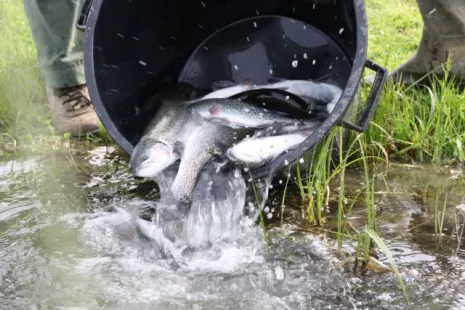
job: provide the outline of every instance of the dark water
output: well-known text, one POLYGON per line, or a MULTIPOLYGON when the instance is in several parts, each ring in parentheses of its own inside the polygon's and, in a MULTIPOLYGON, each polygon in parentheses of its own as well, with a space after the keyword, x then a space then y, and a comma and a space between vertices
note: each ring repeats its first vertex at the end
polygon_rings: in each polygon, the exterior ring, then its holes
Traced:
MULTIPOLYGON (((456 233, 465 217, 453 210, 465 200, 464 180, 457 168, 427 166, 391 165, 385 179, 379 179, 376 187, 377 229, 393 256, 405 281, 411 304, 407 305, 393 273, 353 272, 350 258, 354 251, 354 244, 347 242, 342 250, 347 256, 338 254, 336 241, 330 233, 314 233, 299 219, 302 205, 294 187, 287 193, 283 227, 277 222, 279 205, 270 202, 282 200, 282 190, 270 191, 269 210, 276 209, 267 227, 271 241, 269 247, 264 240, 261 228, 253 220, 242 216, 243 195, 238 194, 226 204, 206 198, 194 206, 183 229, 175 242, 166 239, 157 226, 149 221, 156 207, 159 191, 152 181, 134 180, 126 171, 127 159, 113 148, 100 147, 75 153, 59 150, 43 156, 9 158, 3 161, 0 168, 0 309, 413 309, 465 309, 465 268, 463 247, 458 247, 456 233), (432 212, 437 201, 441 211, 445 204, 444 233, 441 238, 436 237, 432 212)), ((355 170, 348 172, 346 184, 349 198, 356 195, 363 181, 363 172, 355 170)), ((362 200, 353 210, 351 221, 354 227, 363 228, 365 211, 362 200)), ((333 219, 337 196, 331 197, 328 223, 333 219)), ((238 181, 231 185, 239 189, 245 185, 238 181)), ((380 254, 378 259, 387 264, 386 256, 380 254)))

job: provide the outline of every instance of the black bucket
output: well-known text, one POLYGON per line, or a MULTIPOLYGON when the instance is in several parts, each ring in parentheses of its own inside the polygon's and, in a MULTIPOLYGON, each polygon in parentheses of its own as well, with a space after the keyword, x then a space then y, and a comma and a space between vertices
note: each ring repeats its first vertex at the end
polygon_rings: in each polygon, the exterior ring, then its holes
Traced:
POLYGON ((286 160, 291 161, 299 154, 307 152, 326 137, 333 127, 339 125, 361 132, 365 131, 376 107, 387 73, 385 69, 366 59, 367 45, 367 25, 364 0, 250 0, 246 1, 218 0, 173 0, 167 1, 143 0, 117 1, 92 0, 84 2, 78 27, 85 30, 85 72, 90 95, 100 119, 110 135, 122 149, 131 154, 145 128, 156 113, 158 106, 147 106, 147 99, 159 85, 186 81, 197 89, 209 91, 213 82, 223 80, 238 82, 250 75, 256 84, 266 84, 268 79, 274 76, 289 79, 310 79, 328 82, 340 86, 344 91, 332 113, 314 133, 297 148, 283 154, 273 161, 269 167, 272 173, 283 166, 286 160), (359 90, 362 75, 366 67, 377 73, 366 103, 359 105, 355 98, 359 90), (350 113, 354 108, 358 109, 355 114, 350 113))

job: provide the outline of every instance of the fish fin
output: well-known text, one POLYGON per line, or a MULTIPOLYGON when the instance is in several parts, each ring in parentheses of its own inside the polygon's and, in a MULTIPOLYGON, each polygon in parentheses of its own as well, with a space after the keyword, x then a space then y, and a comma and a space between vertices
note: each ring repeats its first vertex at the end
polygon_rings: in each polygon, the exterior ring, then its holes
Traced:
POLYGON ((253 88, 254 84, 253 86, 253 80, 251 75, 249 75, 245 77, 240 83, 241 86, 245 86, 250 89, 253 88))
POLYGON ((218 80, 220 81, 216 81, 211 84, 212 90, 214 91, 230 87, 238 86, 236 85, 238 84, 231 81, 223 80, 218 80))
POLYGON ((285 82, 289 80, 287 79, 276 77, 271 77, 268 79, 268 83, 273 84, 283 82, 285 82))

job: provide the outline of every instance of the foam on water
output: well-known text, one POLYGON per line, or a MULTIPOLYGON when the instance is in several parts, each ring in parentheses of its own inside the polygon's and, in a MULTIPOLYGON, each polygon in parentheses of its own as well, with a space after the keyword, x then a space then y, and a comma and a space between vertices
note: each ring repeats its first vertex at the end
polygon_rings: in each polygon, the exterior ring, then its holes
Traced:
MULTIPOLYGON (((0 309, 328 309, 405 309, 404 299, 394 274, 354 273, 350 262, 335 254, 335 241, 327 242, 301 229, 300 223, 292 219, 299 206, 287 208, 283 226, 268 225, 269 247, 265 243, 256 212, 254 185, 260 200, 268 195, 266 181, 255 183, 243 178, 238 171, 216 163, 201 178, 194 194, 194 203, 185 220, 181 222, 175 238, 167 238, 159 222, 147 220, 148 211, 164 206, 152 195, 133 191, 134 181, 125 174, 126 169, 113 167, 126 167, 126 163, 102 154, 105 150, 96 149, 91 155, 89 174, 77 173, 66 157, 55 156, 52 166, 60 168, 48 171, 42 161, 32 160, 29 165, 7 162, 0 177, 1 212, 0 224, 0 309), (105 181, 96 186, 84 186, 97 178, 105 181)), ((414 308, 449 307, 462 310, 465 301, 462 288, 465 282, 465 251, 461 248, 455 256, 455 245, 446 245, 439 252, 435 244, 425 243, 433 228, 411 233, 409 227, 420 228, 419 221, 423 219, 411 214, 420 212, 417 199, 388 195, 378 203, 385 211, 377 217, 377 226, 398 265, 414 308)), ((405 177, 412 178, 412 171, 402 172, 398 179, 390 180, 392 191, 398 192, 405 187, 405 177)), ((160 183, 163 194, 173 175, 168 173, 160 183)), ((456 199, 463 197, 463 185, 449 179, 457 189, 456 199)), ((267 203, 266 211, 273 212, 273 201, 282 199, 273 192, 273 199, 267 203)), ((414 184, 420 184, 432 171, 416 176, 414 184)), ((356 190, 363 175, 352 176, 356 190)), ((353 253, 350 243, 343 246, 343 253, 353 253)), ((299 195, 290 191, 286 196, 299 195)), ((386 257, 379 258, 387 265, 386 257)))

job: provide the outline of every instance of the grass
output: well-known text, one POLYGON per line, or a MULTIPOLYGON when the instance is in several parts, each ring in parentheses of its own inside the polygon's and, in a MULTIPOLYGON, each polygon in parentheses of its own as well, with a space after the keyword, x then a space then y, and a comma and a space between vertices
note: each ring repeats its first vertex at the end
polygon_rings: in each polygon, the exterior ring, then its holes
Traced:
MULTIPOLYGON (((441 163, 461 162, 465 161, 464 145, 465 141, 465 93, 456 91, 452 83, 436 80, 431 87, 404 89, 387 83, 370 127, 365 134, 351 134, 345 152, 339 152, 338 162, 334 163, 328 152, 335 138, 342 133, 336 127, 329 137, 321 143, 322 152, 312 154, 313 158, 306 158, 308 175, 303 171, 297 170, 302 199, 306 200, 306 207, 303 211, 303 216, 310 225, 326 226, 328 201, 331 190, 337 192, 337 210, 335 230, 340 248, 345 237, 361 242, 365 260, 373 243, 379 246, 393 264, 392 258, 376 233, 376 221, 374 209, 374 181, 376 177, 372 167, 378 163, 386 163, 396 157, 401 157, 413 161, 441 163), (345 170, 357 165, 363 168, 365 180, 364 185, 358 196, 348 202, 344 188, 345 170), (351 226, 348 219, 355 202, 363 197, 366 210, 366 229, 358 230, 351 226)), ((68 137, 56 134, 51 125, 50 117, 45 101, 45 90, 37 64, 34 45, 21 2, 10 0, 2 0, 0 4, 0 41, 2 45, 0 52, 0 155, 24 148, 29 152, 32 145, 41 144, 50 140, 58 147, 71 143, 68 137)), ((366 0, 369 29, 368 57, 391 71, 414 55, 420 40, 423 23, 415 0, 366 0)), ((437 202, 435 210, 435 228, 441 232, 445 204, 437 202)), ((362 92, 365 96, 368 89, 363 88, 362 92)), ((87 141, 94 144, 100 141, 87 141)))

